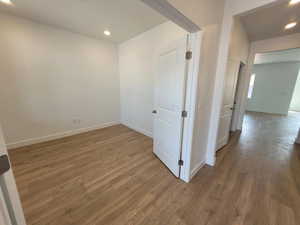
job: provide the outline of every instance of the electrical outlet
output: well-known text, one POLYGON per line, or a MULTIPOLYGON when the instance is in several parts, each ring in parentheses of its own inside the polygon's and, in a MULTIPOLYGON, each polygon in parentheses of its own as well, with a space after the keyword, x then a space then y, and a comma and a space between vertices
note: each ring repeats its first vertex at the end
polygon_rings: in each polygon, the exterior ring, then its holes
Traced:
POLYGON ((81 124, 81 120, 79 119, 74 119, 72 120, 73 124, 75 124, 76 125, 81 124))

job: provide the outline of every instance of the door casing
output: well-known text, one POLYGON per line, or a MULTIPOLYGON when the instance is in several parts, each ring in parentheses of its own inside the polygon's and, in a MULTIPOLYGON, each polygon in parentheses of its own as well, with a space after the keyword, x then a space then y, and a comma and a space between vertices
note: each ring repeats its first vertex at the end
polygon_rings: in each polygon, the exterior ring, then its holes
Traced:
MULTIPOLYGON (((9 215, 9 219, 6 218, 7 221, 10 220, 12 225, 26 225, 24 214, 19 196, 19 195, 15 181, 14 175, 12 169, 11 169, 5 173, 0 177, 1 195, 0 204, 5 205, 1 207, 5 209, 6 209, 7 211, 8 212, 1 215, 7 217, 7 213, 9 215)), ((2 130, 0 124, 0 155, 8 155, 7 149, 5 143, 2 130)), ((8 221, 8 225, 10 225, 8 221)))

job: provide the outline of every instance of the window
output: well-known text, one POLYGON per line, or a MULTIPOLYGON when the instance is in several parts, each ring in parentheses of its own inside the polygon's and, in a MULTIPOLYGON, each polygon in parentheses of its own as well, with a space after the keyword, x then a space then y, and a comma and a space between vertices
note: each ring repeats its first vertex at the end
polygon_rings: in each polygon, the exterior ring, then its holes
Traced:
POLYGON ((257 74, 252 74, 250 80, 249 88, 248 93, 248 99, 251 99, 253 95, 254 86, 256 75, 257 74))

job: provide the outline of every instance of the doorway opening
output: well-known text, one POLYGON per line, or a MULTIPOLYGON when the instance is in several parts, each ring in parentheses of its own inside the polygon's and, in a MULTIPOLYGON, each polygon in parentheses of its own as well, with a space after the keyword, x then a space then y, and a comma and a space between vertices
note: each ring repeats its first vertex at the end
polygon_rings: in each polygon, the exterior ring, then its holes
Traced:
MULTIPOLYGON (((298 131, 300 127, 300 115, 299 111, 300 107, 299 102, 300 94, 299 90, 300 52, 300 48, 295 48, 276 51, 271 51, 260 53, 256 53, 255 56, 250 78, 246 107, 245 121, 244 126, 254 127, 250 123, 253 119, 261 117, 268 121, 273 120, 275 125, 274 129, 269 133, 276 132, 285 132, 285 138, 294 143, 297 139, 298 131)), ((247 127, 244 129, 248 130, 247 127)))
POLYGON ((245 64, 242 62, 237 60, 229 59, 227 67, 227 71, 226 75, 224 91, 224 96, 221 115, 220 118, 219 130, 218 139, 217 150, 221 150, 225 146, 227 145, 231 138, 238 129, 237 128, 238 117, 239 107, 238 101, 240 101, 239 96, 240 91, 241 93, 241 86, 242 76, 245 71, 245 64))

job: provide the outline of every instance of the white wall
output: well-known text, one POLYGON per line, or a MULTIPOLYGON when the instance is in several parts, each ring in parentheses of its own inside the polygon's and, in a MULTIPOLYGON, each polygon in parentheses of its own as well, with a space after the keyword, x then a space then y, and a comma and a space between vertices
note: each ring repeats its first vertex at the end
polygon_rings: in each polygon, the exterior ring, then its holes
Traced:
POLYGON ((7 143, 12 147, 46 140, 81 131, 113 124, 119 121, 119 95, 118 56, 117 47, 111 43, 90 38, 80 35, 4 14, 0 14, 0 75, 0 110, 2 123, 7 143))
POLYGON ((197 112, 195 122, 192 153, 191 156, 191 169, 192 173, 202 164, 206 162, 206 154, 207 146, 208 142, 209 120, 211 114, 212 100, 215 70, 215 60, 217 56, 219 27, 218 25, 212 25, 206 27, 203 34, 203 38, 202 42, 200 58, 199 76, 198 85, 198 95, 197 112))
POLYGON ((130 40, 123 43, 119 46, 119 58, 120 78, 121 100, 121 122, 126 125, 149 136, 152 136, 153 126, 153 118, 152 113, 154 101, 154 82, 155 68, 157 56, 161 48, 165 46, 172 41, 177 40, 185 36, 186 32, 172 22, 167 22, 156 27, 130 40))
POLYGON ((290 110, 300 112, 300 69, 299 72, 295 87, 291 103, 290 108, 290 110))
POLYGON ((254 65, 253 69, 253 73, 256 74, 256 78, 254 86, 252 98, 248 100, 247 109, 249 111, 262 112, 266 113, 279 114, 285 115, 288 113, 298 74, 300 66, 300 63, 288 62, 283 63, 276 63, 266 64, 254 65))
POLYGON ((240 61, 246 64, 248 59, 250 47, 250 42, 248 36, 244 27, 239 18, 235 18, 231 35, 231 39, 229 49, 229 56, 230 60, 240 61))

